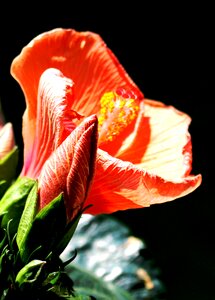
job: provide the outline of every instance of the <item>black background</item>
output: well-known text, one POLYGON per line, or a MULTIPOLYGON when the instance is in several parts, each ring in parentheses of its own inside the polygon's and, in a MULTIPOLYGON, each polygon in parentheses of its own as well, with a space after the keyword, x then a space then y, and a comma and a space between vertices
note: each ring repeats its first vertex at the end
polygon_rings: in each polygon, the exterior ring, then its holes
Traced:
POLYGON ((212 67, 212 42, 214 35, 212 28, 212 8, 206 4, 190 6, 186 5, 158 5, 154 3, 150 6, 133 1, 128 4, 120 3, 101 2, 97 4, 90 2, 83 3, 59 1, 57 4, 34 3, 30 5, 10 4, 1 8, 0 39, 0 95, 4 112, 7 120, 13 122, 17 143, 22 149, 21 124, 22 114, 25 108, 24 99, 20 88, 10 74, 10 65, 13 59, 30 40, 42 32, 58 27, 73 28, 77 30, 89 30, 100 34, 109 47, 116 55, 129 74, 142 90, 147 98, 155 99, 174 106, 190 115, 192 119, 190 128, 193 144, 193 174, 201 173, 203 177, 202 185, 192 194, 172 202, 147 208, 116 213, 115 215, 128 224, 135 235, 143 238, 156 265, 161 271, 161 277, 167 289, 166 300, 215 300, 214 286, 215 274, 215 247, 213 243, 215 230, 214 218, 215 206, 212 191, 212 182, 214 126, 212 119, 214 115, 214 95, 210 90, 213 72, 212 67))

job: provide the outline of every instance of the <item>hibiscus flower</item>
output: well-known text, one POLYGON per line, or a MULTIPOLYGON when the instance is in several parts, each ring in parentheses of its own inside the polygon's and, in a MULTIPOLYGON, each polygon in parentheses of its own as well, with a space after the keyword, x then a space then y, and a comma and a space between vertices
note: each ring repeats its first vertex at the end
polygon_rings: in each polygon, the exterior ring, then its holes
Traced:
MULTIPOLYGON (((63 161, 63 157, 74 150, 69 141, 64 146, 65 151, 58 151, 59 147, 66 141, 72 132, 79 128, 86 118, 98 118, 98 146, 94 179, 85 201, 85 205, 92 204, 88 211, 93 214, 114 212, 118 210, 146 207, 152 204, 170 201, 193 192, 201 183, 201 174, 192 175, 192 149, 191 138, 188 129, 191 119, 187 114, 158 101, 145 99, 143 94, 116 57, 99 35, 92 32, 79 32, 72 29, 57 28, 41 34, 33 39, 12 62, 11 73, 20 85, 23 91, 26 102, 26 110, 23 117, 24 163, 21 175, 39 179, 40 199, 42 205, 48 202, 67 185, 66 191, 71 190, 69 186, 70 180, 62 182, 60 174, 64 167, 61 163, 60 170, 52 166, 58 161, 63 161), (59 155, 53 157, 57 150, 59 155), (50 156, 52 161, 50 165, 50 156)), ((84 174, 80 164, 80 175, 84 174)))

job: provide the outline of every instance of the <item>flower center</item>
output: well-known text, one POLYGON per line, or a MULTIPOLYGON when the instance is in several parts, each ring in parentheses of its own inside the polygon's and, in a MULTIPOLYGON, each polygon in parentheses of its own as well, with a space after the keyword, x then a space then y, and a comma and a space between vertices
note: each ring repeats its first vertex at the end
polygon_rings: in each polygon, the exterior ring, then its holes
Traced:
POLYGON ((114 92, 108 92, 103 95, 100 101, 101 105, 100 113, 98 117, 99 127, 99 142, 111 141, 125 129, 137 116, 139 109, 139 103, 137 95, 131 90, 126 90, 123 88, 119 88, 114 92))

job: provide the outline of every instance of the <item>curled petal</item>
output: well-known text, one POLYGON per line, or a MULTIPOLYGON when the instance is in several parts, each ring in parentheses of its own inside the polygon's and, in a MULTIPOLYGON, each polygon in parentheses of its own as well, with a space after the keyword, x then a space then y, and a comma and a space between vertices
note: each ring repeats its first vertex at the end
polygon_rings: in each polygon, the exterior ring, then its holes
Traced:
MULTIPOLYGON (((22 50, 20 54, 13 61, 11 67, 11 74, 19 83, 24 93, 27 105, 23 120, 24 126, 28 127, 29 136, 31 136, 25 149, 33 146, 36 123, 37 105, 37 97, 39 81, 42 74, 47 68, 54 68, 58 69, 67 77, 75 81, 74 92, 73 110, 78 112, 82 115, 87 116, 97 113, 99 109, 99 100, 104 93, 114 90, 120 86, 130 89, 135 89, 139 97, 143 99, 143 95, 136 85, 126 72, 115 56, 106 45, 99 35, 89 31, 83 32, 79 32, 72 29, 67 29, 58 28, 43 33, 36 37, 26 46, 22 50)), ((24 131, 24 140, 26 140, 25 135, 24 131)))
POLYGON ((63 191, 66 204, 67 214, 69 221, 83 206, 86 198, 90 189, 94 174, 97 145, 97 117, 93 115, 84 120, 64 141, 56 150, 46 162, 43 167, 39 179, 40 208, 45 206, 63 191))
POLYGON ((7 154, 13 149, 15 145, 15 141, 14 136, 12 124, 9 122, 10 123, 6 123, 3 127, 0 127, 0 159, 4 157, 7 154))
POLYGON ((93 206, 89 209, 89 213, 95 214, 104 213, 111 213, 116 211, 150 206, 152 204, 170 201, 188 194, 195 190, 201 184, 201 175, 184 177, 179 180, 181 181, 168 181, 159 176, 137 167, 131 163, 120 160, 109 155, 105 152, 101 150, 98 150, 97 161, 97 166, 93 186, 87 199, 86 204, 92 204, 93 206))
POLYGON ((71 110, 73 97, 73 84, 72 80, 64 76, 58 69, 50 68, 43 73, 40 79, 37 102, 37 113, 36 126, 34 136, 35 140, 32 145, 32 138, 31 131, 29 131, 29 126, 28 119, 23 118, 23 131, 25 151, 24 156, 24 166, 22 171, 22 175, 31 177, 32 178, 37 178, 45 161, 48 159, 51 154, 65 139, 76 126, 73 122, 73 119, 81 117, 75 111, 71 110))

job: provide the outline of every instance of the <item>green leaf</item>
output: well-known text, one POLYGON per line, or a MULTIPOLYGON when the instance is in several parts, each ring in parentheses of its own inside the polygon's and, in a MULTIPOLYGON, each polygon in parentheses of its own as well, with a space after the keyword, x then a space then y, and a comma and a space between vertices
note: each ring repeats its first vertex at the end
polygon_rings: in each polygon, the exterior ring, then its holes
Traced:
POLYGON ((90 300, 94 299, 103 300, 133 300, 129 293, 122 289, 116 286, 111 283, 107 283, 95 276, 94 274, 73 265, 71 270, 72 274, 72 280, 63 272, 59 273, 58 282, 50 290, 63 299, 90 300))
POLYGON ((130 294, 122 288, 118 287, 110 282, 106 282, 91 272, 87 271, 74 264, 71 264, 69 268, 70 273, 73 281, 74 283, 74 288, 77 293, 81 295, 94 297, 95 299, 104 300, 134 300, 131 294, 130 294))
POLYGON ((55 249, 55 245, 59 243, 59 239, 60 240, 65 229, 67 220, 66 215, 66 211, 64 201, 63 194, 61 194, 53 200, 40 211, 35 217, 32 225, 28 234, 26 238, 26 243, 25 252, 22 257, 22 258, 25 263, 31 253, 32 253, 33 257, 40 257, 40 259, 45 259, 49 252, 55 249))
POLYGON ((13 221, 10 228, 11 230, 11 235, 13 235, 17 232, 18 224, 24 208, 25 202, 27 198, 29 193, 35 182, 36 181, 26 177, 21 177, 23 178, 18 178, 10 187, 5 193, 0 202, 0 216, 2 216, 1 227, 7 228, 8 221, 12 219, 13 221))
POLYGON ((27 198, 25 205, 24 210, 21 217, 18 228, 16 240, 17 240, 17 244, 19 249, 21 258, 24 256, 26 249, 26 240, 29 233, 31 229, 33 222, 33 221, 38 210, 38 182, 35 182, 35 183, 30 192, 27 198))
POLYGON ((37 283, 39 277, 41 273, 43 268, 46 263, 45 261, 37 260, 33 260, 30 262, 21 269, 18 273, 16 277, 15 282, 21 291, 22 290, 27 289, 31 289, 33 285, 33 284, 37 283))
POLYGON ((26 201, 28 194, 35 182, 35 180, 25 177, 19 177, 11 186, 6 192, 0 202, 0 215, 2 215, 10 209, 11 205, 18 203, 18 202, 24 198, 26 201))
POLYGON ((0 160, 0 181, 3 180, 5 180, 10 183, 14 179, 18 162, 18 148, 16 145, 11 151, 0 160))

